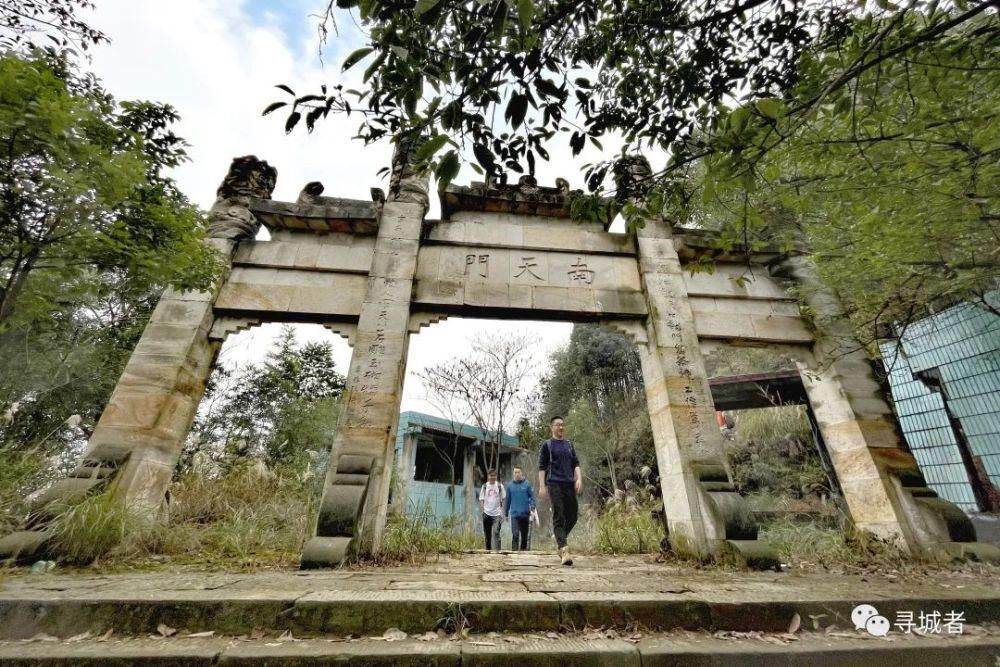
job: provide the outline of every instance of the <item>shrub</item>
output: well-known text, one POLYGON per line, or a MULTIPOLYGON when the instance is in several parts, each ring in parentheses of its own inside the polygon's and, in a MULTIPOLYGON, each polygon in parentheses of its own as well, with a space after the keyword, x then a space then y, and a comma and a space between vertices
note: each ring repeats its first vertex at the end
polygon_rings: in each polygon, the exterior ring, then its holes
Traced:
POLYGON ((787 406, 764 409, 739 411, 734 431, 735 439, 726 446, 735 484, 742 493, 757 493, 795 498, 817 497, 829 493, 828 482, 816 451, 804 406, 787 406))
POLYGON ((28 506, 26 499, 31 492, 43 486, 50 476, 50 465, 44 456, 37 450, 22 450, 12 446, 0 447, 0 461, 4 462, 0 470, 0 536, 18 529, 28 513, 28 506))
POLYGON ((147 524, 138 513, 117 499, 111 490, 85 498, 75 504, 58 509, 50 525, 51 541, 61 561, 71 564, 88 564, 107 555, 133 537, 142 534, 147 524))
POLYGON ((426 508, 422 511, 408 516, 397 511, 390 511, 380 549, 375 559, 380 564, 395 562, 419 562, 432 555, 458 553, 476 548, 479 544, 477 536, 465 533, 460 530, 460 518, 452 517, 439 524, 434 519, 430 512, 426 508))
POLYGON ((310 479, 296 472, 284 469, 271 470, 261 464, 251 463, 233 468, 225 474, 213 477, 199 472, 187 472, 171 486, 171 500, 166 521, 147 530, 118 555, 133 558, 145 556, 191 556, 198 562, 239 566, 270 565, 286 565, 296 563, 315 515, 315 495, 310 492, 310 479))
POLYGON ((593 539, 592 549, 598 553, 617 554, 659 553, 664 535, 662 524, 653 518, 653 512, 656 506, 652 503, 633 505, 621 503, 608 507, 596 517, 593 539))

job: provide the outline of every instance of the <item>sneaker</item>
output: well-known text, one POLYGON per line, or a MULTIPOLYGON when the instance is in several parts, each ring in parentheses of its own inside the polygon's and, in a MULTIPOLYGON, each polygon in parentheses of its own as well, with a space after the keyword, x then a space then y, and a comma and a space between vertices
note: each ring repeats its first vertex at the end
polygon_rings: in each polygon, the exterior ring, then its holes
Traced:
POLYGON ((561 557, 561 564, 565 566, 573 566, 573 560, 568 548, 569 547, 564 547, 558 550, 561 557))

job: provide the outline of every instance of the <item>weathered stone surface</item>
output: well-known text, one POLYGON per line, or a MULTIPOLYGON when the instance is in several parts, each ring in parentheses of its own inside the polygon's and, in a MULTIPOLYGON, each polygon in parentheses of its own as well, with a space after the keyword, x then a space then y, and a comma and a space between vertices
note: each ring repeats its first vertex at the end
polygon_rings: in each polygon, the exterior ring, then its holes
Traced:
POLYGON ((347 548, 326 549, 319 541, 308 543, 306 563, 309 567, 338 565, 336 558, 355 552, 377 552, 386 517, 393 452, 408 342, 410 318, 410 302, 421 228, 427 200, 421 197, 418 180, 405 164, 397 164, 389 200, 381 208, 379 229, 354 336, 355 350, 351 360, 341 419, 332 448, 331 465, 326 478, 316 529, 316 538, 348 538, 352 540, 347 548), (362 457, 368 462, 363 471, 352 470, 347 474, 368 474, 366 486, 338 482, 338 461, 346 456, 362 457), (344 494, 360 495, 353 522, 347 519, 348 504, 344 494), (332 559, 324 564, 322 558, 332 559))
POLYGON ((311 667, 315 665, 328 665, 369 667, 373 665, 398 665, 402 667, 458 667, 461 663, 461 645, 447 642, 422 642, 411 640, 391 642, 368 641, 356 643, 321 641, 289 642, 257 642, 237 644, 225 650, 218 659, 218 665, 279 665, 311 667))
POLYGON ((487 642, 471 642, 464 645, 462 651, 462 665, 481 667, 507 667, 511 665, 531 665, 559 667, 570 665, 577 667, 606 667, 610 665, 629 667, 640 667, 641 663, 639 653, 635 646, 621 640, 595 640, 587 641, 567 637, 557 642, 536 640, 522 643, 510 644, 487 642))
POLYGON ((553 553, 533 552, 508 554, 479 554, 448 557, 419 566, 295 572, 284 570, 224 574, 151 572, 93 576, 52 573, 43 577, 12 575, 0 582, 0 640, 30 637, 40 632, 64 638, 90 631, 96 636, 114 627, 116 635, 155 633, 159 622, 186 632, 214 630, 219 634, 247 634, 257 627, 275 636, 290 628, 296 636, 361 634, 377 636, 393 626, 415 634, 431 631, 440 620, 461 610, 474 632, 533 632, 585 625, 624 628, 637 621, 651 628, 685 627, 694 630, 783 631, 796 612, 804 620, 814 614, 822 628, 832 625, 848 629, 852 607, 862 602, 871 603, 892 619, 897 611, 964 611, 966 624, 1000 623, 1000 591, 991 581, 943 572, 918 580, 878 578, 878 599, 869 597, 871 575, 838 575, 810 572, 784 574, 684 568, 653 562, 648 556, 580 556, 572 569, 561 567, 553 553), (513 585, 543 586, 568 589, 549 593, 514 590, 513 585))
POLYGON ((265 665, 271 667, 291 667, 319 665, 433 667, 466 665, 583 666, 632 665, 730 667, 766 666, 825 667, 866 664, 936 667, 943 664, 993 667, 1000 645, 997 636, 927 637, 904 635, 887 640, 841 632, 833 636, 800 630, 793 640, 779 634, 765 637, 714 636, 704 632, 641 633, 639 642, 593 638, 594 632, 566 634, 554 639, 509 633, 502 636, 471 635, 464 641, 402 639, 394 642, 375 637, 349 640, 339 637, 277 641, 274 636, 257 639, 220 637, 204 638, 116 638, 101 642, 93 638, 68 642, 44 641, 0 644, 0 663, 20 667, 51 665, 82 667, 113 665, 265 665))
POLYGON ((126 640, 118 639, 103 642, 83 641, 69 643, 47 642, 0 644, 0 663, 6 667, 34 667, 47 666, 78 667, 98 667, 142 665, 161 667, 193 667, 214 665, 219 655, 231 642, 221 638, 205 640, 176 638, 156 640, 126 640))
POLYGON ((948 557, 949 525, 958 533, 964 533, 971 527, 956 519, 962 512, 943 499, 935 498, 933 502, 922 502, 910 493, 925 495, 929 492, 921 478, 919 486, 913 487, 908 480, 920 478, 916 462, 905 450, 894 426, 890 408, 875 389, 872 371, 835 294, 818 280, 815 270, 804 255, 793 254, 783 257, 773 268, 774 273, 796 280, 807 304, 815 314, 814 323, 818 331, 814 354, 818 367, 810 369, 802 363, 804 384, 819 427, 829 450, 852 518, 858 527, 894 541, 916 556, 948 557))
MULTIPOLYGON (((731 553, 725 539, 755 539, 756 531, 748 512, 741 511, 742 501, 730 483, 721 435, 715 423, 711 394, 700 350, 695 316, 687 299, 690 286, 675 250, 670 227, 661 220, 649 220, 638 232, 639 265, 649 314, 646 326, 646 343, 638 346, 660 475, 662 494, 671 545, 676 550, 700 557, 731 553), (709 481, 713 483, 711 494, 703 485, 709 481), (711 481, 706 476, 708 470, 716 471, 711 481)), ((753 335, 753 326, 746 315, 749 332, 753 335)))
POLYGON ((259 229, 260 223, 250 210, 250 200, 254 198, 266 199, 270 197, 276 182, 277 174, 276 170, 264 161, 259 160, 254 156, 243 156, 233 160, 227 175, 217 192, 217 199, 209 214, 208 233, 211 237, 236 240, 253 238, 259 229))
POLYGON ((483 182, 474 182, 469 186, 449 185, 441 195, 442 216, 447 219, 455 213, 462 211, 480 211, 524 214, 560 218, 569 218, 571 199, 583 191, 570 191, 568 183, 562 179, 557 179, 555 188, 538 186, 534 177, 525 175, 520 177, 517 184, 502 184, 492 179, 483 182))
POLYGON ((276 202, 265 198, 253 199, 248 202, 249 208, 257 218, 271 230, 286 230, 300 232, 330 232, 343 234, 372 235, 377 232, 377 206, 368 201, 324 197, 315 204, 276 202))
POLYGON ((430 222, 427 231, 427 241, 434 243, 447 243, 469 247, 478 245, 514 248, 525 250, 585 252, 595 254, 617 254, 635 256, 635 241, 632 235, 607 233, 600 224, 496 212, 464 211, 453 215, 451 219, 430 222))
POLYGON ((768 275, 763 268, 749 275, 745 264, 731 263, 721 263, 716 265, 712 273, 700 272, 692 274, 685 270, 682 275, 688 295, 711 297, 734 297, 785 300, 789 298, 785 288, 768 275))
POLYGON ((727 639, 689 637, 643 640, 638 646, 643 666, 670 667, 683 665, 693 667, 780 667, 842 667, 850 665, 905 665, 909 667, 935 667, 946 664, 991 667, 1000 651, 1000 641, 996 638, 972 639, 956 642, 947 640, 912 638, 903 642, 859 636, 855 639, 833 638, 820 635, 805 636, 799 635, 796 641, 784 643, 779 639, 771 644, 757 640, 749 643, 727 639))

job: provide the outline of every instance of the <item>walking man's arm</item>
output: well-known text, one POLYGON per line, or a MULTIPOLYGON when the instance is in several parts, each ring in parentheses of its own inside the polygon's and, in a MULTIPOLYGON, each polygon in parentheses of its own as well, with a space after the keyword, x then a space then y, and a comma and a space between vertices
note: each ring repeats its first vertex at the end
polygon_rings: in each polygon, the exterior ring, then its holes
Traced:
POLYGON ((548 442, 542 444, 539 456, 539 470, 538 475, 539 493, 539 497, 543 499, 547 498, 547 490, 545 484, 545 476, 550 463, 550 454, 548 442))
POLYGON ((582 493, 582 472, 580 467, 580 463, 574 448, 571 445, 570 449, 571 457, 571 462, 573 466, 574 474, 574 489, 576 494, 579 495, 582 493))

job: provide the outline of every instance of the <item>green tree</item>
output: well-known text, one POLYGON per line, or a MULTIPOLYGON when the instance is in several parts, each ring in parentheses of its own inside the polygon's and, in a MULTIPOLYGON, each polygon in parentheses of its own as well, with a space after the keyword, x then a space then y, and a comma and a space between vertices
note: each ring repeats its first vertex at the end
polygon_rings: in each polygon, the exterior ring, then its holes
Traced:
POLYGON ((415 132, 428 136, 416 158, 445 184, 457 175, 461 161, 503 180, 507 171, 531 173, 556 142, 567 142, 574 154, 608 134, 623 140, 622 155, 647 147, 664 152, 667 163, 651 177, 623 179, 613 199, 598 198, 617 157, 586 166, 587 184, 596 196, 578 198, 572 210, 579 217, 611 216, 635 195, 641 204, 623 207, 627 220, 637 224, 650 215, 720 227, 723 247, 761 244, 764 223, 790 219, 814 253, 825 276, 841 288, 859 325, 917 317, 928 301, 983 294, 997 277, 995 110, 1000 27, 994 2, 859 3, 846 0, 754 0, 658 2, 643 0, 488 1, 444 0, 337 0, 332 6, 351 8, 367 31, 368 43, 345 58, 344 69, 366 66, 360 90, 330 89, 270 105, 266 112, 287 106, 286 131, 303 122, 309 128, 331 112, 362 112, 359 136, 366 141, 415 132))
POLYGON ((63 46, 75 45, 86 50, 90 45, 108 41, 106 35, 77 17, 78 11, 91 9, 95 6, 88 0, 19 0, 0 5, 0 49, 32 48, 55 44, 63 46))
POLYGON ((202 241, 202 217, 163 173, 185 159, 182 140, 169 129, 177 114, 170 107, 144 102, 116 103, 92 76, 80 76, 63 56, 37 53, 29 57, 7 52, 0 60, 0 365, 0 448, 46 459, 53 454, 71 455, 87 439, 162 289, 168 284, 182 288, 207 288, 215 274, 219 263, 202 241))
POLYGON ((147 290, 150 285, 171 285, 184 289, 207 288, 219 264, 202 241, 201 216, 162 173, 185 159, 184 144, 168 127, 178 118, 172 107, 144 102, 115 103, 93 77, 79 77, 65 59, 37 54, 27 59, 9 53, 0 59, 0 222, 0 329, 49 315, 67 302, 86 303, 100 298, 113 288, 147 290))
MULTIPOLYGON (((802 122, 786 111, 819 93, 834 74, 856 59, 865 39, 846 40, 839 49, 814 52, 802 59, 800 83, 764 114, 747 106, 734 108, 716 128, 713 141, 731 143, 731 152, 717 151, 688 183, 689 193, 698 197, 703 219, 726 230, 728 239, 767 238, 769 227, 787 242, 805 242, 825 280, 839 291, 866 340, 873 340, 882 324, 907 323, 926 314, 926 306, 965 298, 996 312, 985 298, 1000 273, 1000 131, 996 122, 1000 90, 1000 51, 996 15, 965 22, 936 41, 882 61, 825 97, 826 101, 802 122), (983 43, 982 35, 993 35, 992 43, 983 43)), ((904 43, 925 29, 929 17, 911 17, 897 29, 904 43)), ((859 21, 852 34, 861 36, 882 26, 859 21)))
POLYGON ((293 328, 284 327, 280 336, 262 363, 252 363, 235 371, 220 367, 214 372, 190 437, 184 458, 185 464, 189 466, 193 456, 200 452, 223 466, 258 458, 269 465, 302 465, 309 453, 323 454, 331 447, 339 412, 339 400, 345 384, 344 378, 336 369, 331 344, 310 342, 298 347, 293 328))
POLYGON ((535 417, 535 436, 542 440, 549 437, 548 423, 553 415, 565 416, 570 435, 585 463, 585 473, 606 495, 622 488, 625 478, 637 479, 643 466, 655 467, 655 455, 639 360, 633 344, 620 334, 598 325, 580 324, 574 326, 568 345, 553 354, 550 373, 542 381, 543 409, 535 417))

